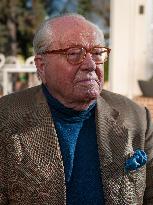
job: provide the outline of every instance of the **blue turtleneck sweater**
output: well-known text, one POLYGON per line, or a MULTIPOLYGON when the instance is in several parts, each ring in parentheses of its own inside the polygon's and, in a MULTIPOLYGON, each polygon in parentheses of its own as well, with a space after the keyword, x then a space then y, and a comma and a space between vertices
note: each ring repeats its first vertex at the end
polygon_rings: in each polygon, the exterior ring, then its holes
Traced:
POLYGON ((43 84, 43 91, 45 95, 52 115, 56 130, 59 140, 64 166, 66 185, 67 201, 67 205, 104 205, 103 191, 102 186, 102 181, 100 172, 100 168, 98 151, 96 138, 95 111, 96 103, 93 103, 87 110, 79 112, 69 108, 67 108, 63 105, 50 94, 45 86, 43 84))

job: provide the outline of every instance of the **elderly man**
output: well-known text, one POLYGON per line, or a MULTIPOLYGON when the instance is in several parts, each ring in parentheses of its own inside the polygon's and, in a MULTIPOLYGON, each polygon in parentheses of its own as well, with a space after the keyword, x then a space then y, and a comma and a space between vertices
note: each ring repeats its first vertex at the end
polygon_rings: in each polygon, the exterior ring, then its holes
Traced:
POLYGON ((104 90, 102 91, 104 75, 103 66, 105 61, 107 61, 110 49, 105 47, 103 35, 102 31, 95 25, 79 15, 67 15, 47 20, 40 26, 34 38, 35 60, 38 74, 43 84, 29 89, 2 97, 0 103, 0 205, 35 205, 118 205, 153 205, 153 126, 151 123, 149 112, 146 108, 141 108, 133 102, 124 97, 104 90))

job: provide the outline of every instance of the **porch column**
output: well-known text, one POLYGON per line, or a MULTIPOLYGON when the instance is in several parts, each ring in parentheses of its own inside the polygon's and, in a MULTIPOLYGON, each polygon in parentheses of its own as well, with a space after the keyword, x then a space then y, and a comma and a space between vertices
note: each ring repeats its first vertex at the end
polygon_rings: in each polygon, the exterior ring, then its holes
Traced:
POLYGON ((148 53, 147 49, 149 36, 148 29, 150 16, 148 14, 148 10, 152 10, 148 6, 149 0, 111 0, 110 33, 110 47, 112 50, 110 57, 109 74, 109 89, 114 92, 122 94, 131 98, 137 95, 141 95, 141 93, 137 81, 139 79, 147 79, 149 75, 149 70, 147 58, 148 53))

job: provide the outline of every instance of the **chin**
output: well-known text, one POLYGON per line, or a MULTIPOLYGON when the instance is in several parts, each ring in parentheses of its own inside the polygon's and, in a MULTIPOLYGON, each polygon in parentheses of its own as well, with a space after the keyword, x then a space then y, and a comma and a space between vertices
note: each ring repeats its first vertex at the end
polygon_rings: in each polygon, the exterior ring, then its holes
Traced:
POLYGON ((90 99, 94 99, 92 100, 96 99, 97 99, 97 98, 100 94, 100 90, 91 90, 87 92, 87 96, 86 97, 90 99))
POLYGON ((97 99, 100 94, 99 90, 98 92, 96 91, 91 91, 89 92, 89 91, 83 94, 78 96, 78 99, 79 97, 82 102, 84 101, 85 102, 89 102, 97 99))

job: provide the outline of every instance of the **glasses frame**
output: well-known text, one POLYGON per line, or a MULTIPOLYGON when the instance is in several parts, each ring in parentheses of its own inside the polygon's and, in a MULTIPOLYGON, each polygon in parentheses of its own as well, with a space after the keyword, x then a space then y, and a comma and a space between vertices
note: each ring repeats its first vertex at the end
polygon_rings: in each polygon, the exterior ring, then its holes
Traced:
POLYGON ((99 62, 99 63, 94 61, 96 65, 97 64, 102 64, 106 62, 109 56, 111 49, 107 47, 101 46, 95 46, 89 49, 85 49, 87 48, 80 46, 76 46, 74 47, 70 47, 63 49, 51 50, 47 50, 42 53, 43 54, 59 54, 66 55, 67 62, 71 64, 76 65, 81 64, 86 57, 87 53, 88 53, 92 54, 92 50, 96 48, 103 48, 107 50, 107 52, 106 50, 108 56, 105 62, 105 59, 103 63, 99 62), (72 48, 77 48, 84 49, 85 51, 85 53, 82 59, 82 60, 77 63, 72 63, 72 62, 68 60, 68 55, 67 51, 70 49, 74 49, 72 48))

